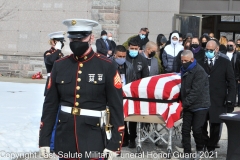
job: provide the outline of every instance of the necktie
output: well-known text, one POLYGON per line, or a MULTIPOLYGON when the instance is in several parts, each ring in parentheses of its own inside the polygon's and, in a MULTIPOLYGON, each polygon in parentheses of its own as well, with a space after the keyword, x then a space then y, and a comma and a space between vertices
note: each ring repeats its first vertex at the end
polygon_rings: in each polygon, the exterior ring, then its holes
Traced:
POLYGON ((107 50, 109 50, 109 46, 107 41, 105 40, 104 40, 107 50))
POLYGON ((214 60, 210 59, 210 63, 209 66, 211 70, 213 66, 213 61, 214 60))

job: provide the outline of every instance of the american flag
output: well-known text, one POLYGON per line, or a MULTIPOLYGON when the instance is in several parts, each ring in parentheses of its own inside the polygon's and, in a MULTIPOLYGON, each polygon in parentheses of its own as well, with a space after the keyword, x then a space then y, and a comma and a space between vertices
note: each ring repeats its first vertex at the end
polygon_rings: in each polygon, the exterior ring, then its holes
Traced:
POLYGON ((163 74, 145 78, 135 81, 123 86, 123 90, 124 102, 123 100, 124 108, 124 116, 127 117, 131 115, 157 115, 157 114, 161 115, 165 122, 167 127, 169 128, 173 127, 175 121, 179 120, 182 108, 181 102, 178 102, 178 97, 180 93, 181 80, 181 76, 176 73, 170 73, 168 74, 163 74))

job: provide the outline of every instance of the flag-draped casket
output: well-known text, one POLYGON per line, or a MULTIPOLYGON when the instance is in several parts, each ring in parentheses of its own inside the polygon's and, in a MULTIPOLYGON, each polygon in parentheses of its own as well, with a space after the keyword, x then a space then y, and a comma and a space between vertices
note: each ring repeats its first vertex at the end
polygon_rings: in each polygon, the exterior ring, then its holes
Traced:
POLYGON ((182 108, 181 102, 178 101, 179 93, 180 95, 181 78, 179 74, 175 73, 170 73, 168 74, 163 74, 145 78, 132 82, 128 84, 123 87, 124 105, 124 117, 127 117, 131 115, 161 115, 165 122, 167 127, 169 128, 173 127, 175 121, 179 120, 182 108))

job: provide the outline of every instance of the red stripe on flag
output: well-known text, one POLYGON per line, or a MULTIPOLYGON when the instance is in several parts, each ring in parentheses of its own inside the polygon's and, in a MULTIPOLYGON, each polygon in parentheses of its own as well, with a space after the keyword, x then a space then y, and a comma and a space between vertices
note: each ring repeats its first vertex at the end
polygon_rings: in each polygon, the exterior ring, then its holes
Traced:
POLYGON ((123 92, 123 97, 126 97, 126 95, 124 91, 123 92))
POLYGON ((168 100, 170 96, 173 88, 174 87, 180 83, 181 83, 181 80, 179 79, 175 79, 166 83, 163 89, 164 93, 163 91, 163 99, 167 100, 167 98, 168 100))
POLYGON ((182 104, 180 101, 179 104, 176 110, 176 113, 175 113, 171 115, 170 114, 169 121, 166 125, 169 129, 170 128, 174 126, 174 122, 178 121, 180 119, 181 115, 182 108, 182 104))
POLYGON ((166 74, 162 74, 158 76, 161 78, 172 76, 177 74, 174 73, 168 73, 166 74))
POLYGON ((177 93, 173 96, 173 99, 178 99, 180 93, 179 92, 177 93))
POLYGON ((146 98, 153 99, 155 98, 154 92, 155 92, 156 85, 159 79, 159 76, 155 76, 157 77, 152 77, 148 83, 147 88, 147 95, 148 97, 146 98))
MULTIPOLYGON (((138 88, 141 81, 142 80, 136 80, 138 81, 134 81, 133 84, 132 82, 130 88, 132 97, 139 98, 139 95, 138 88)), ((140 115, 140 101, 134 101, 134 112, 136 115, 140 115)))
POLYGON ((157 102, 149 102, 149 115, 156 115, 157 114, 156 103, 157 102))
MULTIPOLYGON (((152 77, 148 83, 147 88, 147 98, 151 99, 155 99, 155 95, 154 94, 156 85, 159 79, 159 76, 154 76, 156 77, 152 77)), ((148 107, 149 105, 149 114, 151 115, 156 114, 156 103, 154 102, 149 102, 148 105, 149 103, 148 107)))
MULTIPOLYGON (((163 74, 159 76, 159 80, 160 78, 170 77, 171 76, 177 75, 174 73, 163 74)), ((164 96, 164 92, 163 92, 163 94, 162 94, 164 96)), ((163 99, 165 99, 163 98, 163 99)), ((164 91, 164 90, 163 90, 164 91)))
POLYGON ((180 119, 182 108, 182 104, 183 103, 179 102, 178 106, 175 112, 176 113, 174 113, 170 115, 166 124, 166 127, 171 128, 174 126, 174 122, 178 121, 180 119))
POLYGON ((128 105, 129 100, 125 100, 127 101, 125 102, 123 107, 125 108, 123 108, 124 112, 124 116, 125 118, 128 117, 129 114, 128 113, 129 106, 128 105))
MULTIPOLYGON (((168 74, 164 74, 152 77, 149 82, 147 88, 147 95, 149 99, 155 99, 155 94, 154 96, 156 86, 158 82, 159 79, 162 78, 172 76, 176 74, 174 73, 170 73, 168 74)), ((149 114, 152 115, 157 114, 156 103, 157 102, 149 102, 149 114)))

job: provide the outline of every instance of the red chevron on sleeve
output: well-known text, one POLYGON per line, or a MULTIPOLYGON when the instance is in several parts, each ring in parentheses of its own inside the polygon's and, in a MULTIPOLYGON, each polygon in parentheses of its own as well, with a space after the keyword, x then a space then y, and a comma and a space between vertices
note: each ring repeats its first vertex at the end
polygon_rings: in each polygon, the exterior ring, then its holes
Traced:
POLYGON ((114 77, 114 84, 115 88, 119 89, 123 87, 122 86, 120 75, 119 76, 118 71, 116 71, 116 73, 114 77))

